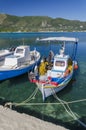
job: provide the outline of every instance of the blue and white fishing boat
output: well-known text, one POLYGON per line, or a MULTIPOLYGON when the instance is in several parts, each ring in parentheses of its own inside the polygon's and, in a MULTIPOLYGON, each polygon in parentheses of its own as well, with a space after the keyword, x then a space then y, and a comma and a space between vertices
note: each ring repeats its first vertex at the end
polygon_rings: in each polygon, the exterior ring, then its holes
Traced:
POLYGON ((33 68, 40 60, 40 53, 35 49, 32 51, 30 51, 30 46, 21 45, 23 46, 18 46, 15 50, 13 54, 5 57, 3 64, 0 65, 0 81, 3 80, 7 80, 5 79, 11 78, 17 76, 18 76, 27 72, 28 72, 33 69, 33 68))
POLYGON ((78 68, 77 62, 75 60, 76 53, 78 40, 77 38, 61 37, 48 37, 50 38, 39 39, 39 41, 43 41, 43 42, 47 41, 51 42, 49 41, 61 42, 62 45, 61 46, 59 53, 58 53, 55 55, 51 55, 51 57, 52 57, 50 61, 43 59, 41 61, 40 65, 38 67, 38 74, 36 70, 37 68, 36 66, 35 69, 33 76, 32 74, 32 77, 30 73, 30 81, 36 83, 36 84, 41 92, 42 94, 43 100, 44 102, 45 98, 58 92, 64 88, 65 88, 72 78, 74 72, 75 71, 73 70, 78 68), (68 43, 69 42, 73 42, 74 45, 75 43, 75 49, 73 59, 71 58, 69 54, 65 54, 66 42, 68 43))

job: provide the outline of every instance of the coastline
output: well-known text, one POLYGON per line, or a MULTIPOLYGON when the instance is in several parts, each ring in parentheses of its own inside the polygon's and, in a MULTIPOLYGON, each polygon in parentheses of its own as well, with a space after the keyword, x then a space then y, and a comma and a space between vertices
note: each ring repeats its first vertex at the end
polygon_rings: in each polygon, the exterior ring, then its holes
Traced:
POLYGON ((0 130, 20 130, 18 129, 23 130, 49 130, 47 129, 52 130, 52 129, 54 130, 58 130, 56 129, 61 130, 67 130, 67 129, 61 126, 53 124, 49 122, 48 122, 38 119, 35 117, 28 115, 27 115, 23 113, 21 114, 15 111, 5 107, 1 106, 0 107, 0 130))

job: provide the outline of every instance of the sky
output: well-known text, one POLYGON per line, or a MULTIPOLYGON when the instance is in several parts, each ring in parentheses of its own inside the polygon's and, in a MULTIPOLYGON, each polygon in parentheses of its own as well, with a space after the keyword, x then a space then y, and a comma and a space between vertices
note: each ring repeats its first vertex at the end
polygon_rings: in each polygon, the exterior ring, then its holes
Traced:
POLYGON ((0 0, 0 13, 5 14, 20 16, 48 16, 54 18, 63 18, 71 20, 75 20, 86 21, 86 0, 0 0))

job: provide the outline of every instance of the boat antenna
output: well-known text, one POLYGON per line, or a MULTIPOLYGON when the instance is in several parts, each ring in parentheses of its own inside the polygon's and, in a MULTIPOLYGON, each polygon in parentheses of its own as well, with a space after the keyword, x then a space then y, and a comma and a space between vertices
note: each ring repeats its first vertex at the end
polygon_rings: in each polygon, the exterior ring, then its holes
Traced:
POLYGON ((63 47, 65 53, 65 42, 64 40, 63 47))
POLYGON ((24 38, 22 39, 23 41, 23 46, 24 44, 24 38))

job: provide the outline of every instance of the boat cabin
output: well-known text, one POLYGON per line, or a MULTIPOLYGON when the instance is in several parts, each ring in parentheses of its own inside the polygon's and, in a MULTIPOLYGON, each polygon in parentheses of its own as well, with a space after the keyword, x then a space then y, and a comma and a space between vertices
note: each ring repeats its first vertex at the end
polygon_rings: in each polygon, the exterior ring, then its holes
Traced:
POLYGON ((31 60, 30 51, 30 47, 28 46, 18 46, 15 50, 13 55, 11 55, 5 58, 5 62, 4 65, 9 66, 16 66, 16 67, 21 65, 25 63, 26 62, 27 62, 31 60))
POLYGON ((54 58, 53 70, 60 71, 60 72, 64 72, 67 67, 67 64, 69 57, 68 55, 63 56, 63 57, 59 55, 56 55, 54 58))
POLYGON ((56 54, 55 58, 54 56, 54 61, 53 66, 51 70, 48 70, 47 76, 53 77, 56 78, 62 76, 63 72, 64 74, 69 65, 72 65, 72 62, 69 56, 70 55, 64 55, 64 56, 56 54))

